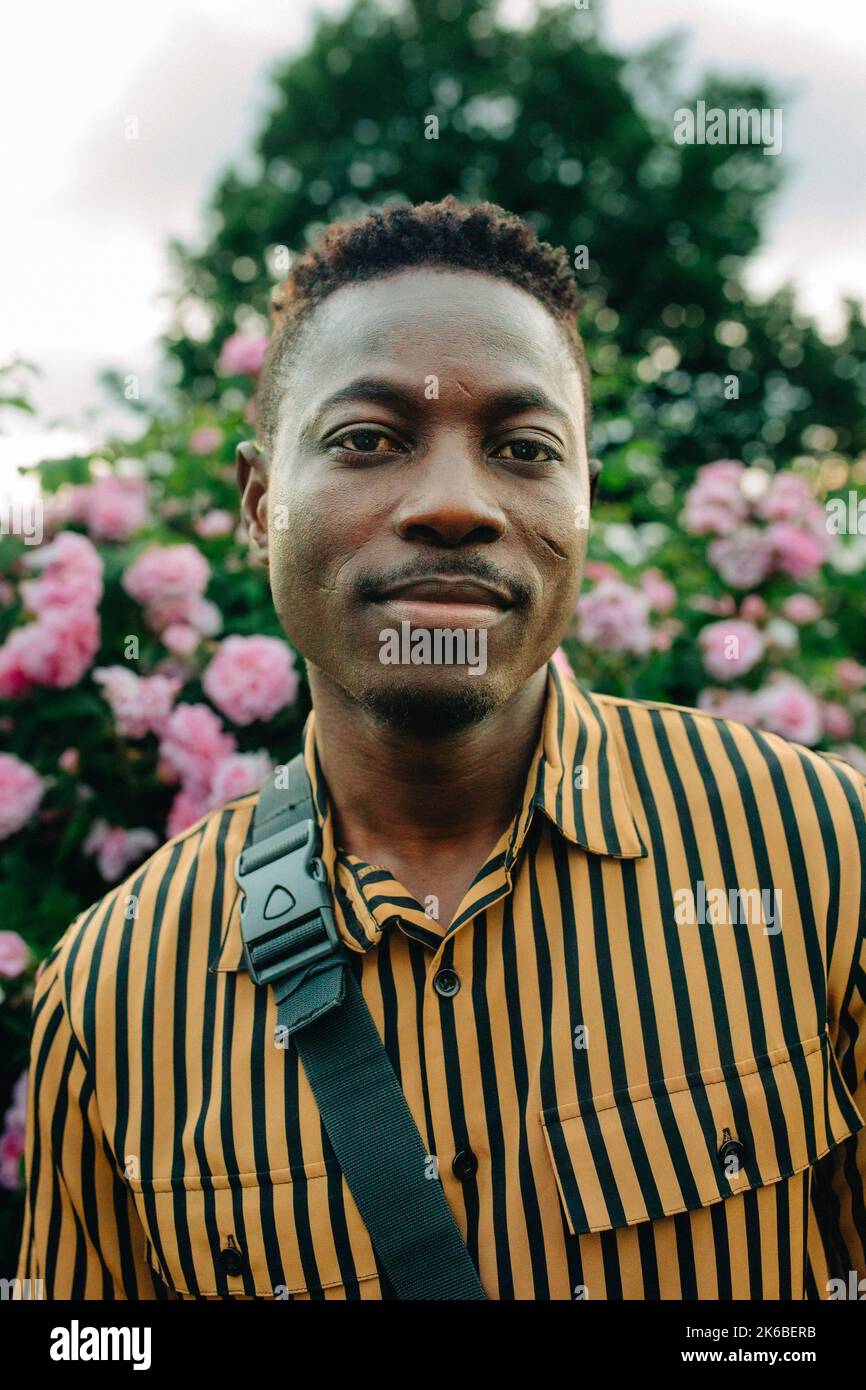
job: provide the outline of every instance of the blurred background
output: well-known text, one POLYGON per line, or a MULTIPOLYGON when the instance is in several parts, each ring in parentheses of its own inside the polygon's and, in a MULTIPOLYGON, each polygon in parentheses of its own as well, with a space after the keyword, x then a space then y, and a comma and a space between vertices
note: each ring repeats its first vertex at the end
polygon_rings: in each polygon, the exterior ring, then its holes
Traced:
POLYGON ((588 687, 715 710, 847 759, 866 772, 866 415, 866 188, 862 113, 866 15, 854 0, 701 0, 471 3, 467 0, 170 0, 135 8, 89 0, 71 10, 53 2, 19 14, 2 62, 4 168, 10 192, 0 263, 0 1275, 11 1273, 19 1233, 30 1004, 36 967, 76 915, 117 884, 158 845, 225 801, 254 787, 295 750, 309 703, 302 662, 278 629, 263 574, 249 567, 236 502, 234 446, 256 432, 252 399, 268 333, 270 292, 325 224, 395 201, 487 198, 529 219, 543 238, 568 249, 585 300, 580 321, 593 371, 594 451, 604 464, 585 588, 559 658, 588 687), (676 111, 706 107, 780 111, 782 152, 767 156, 761 145, 676 143, 676 111))

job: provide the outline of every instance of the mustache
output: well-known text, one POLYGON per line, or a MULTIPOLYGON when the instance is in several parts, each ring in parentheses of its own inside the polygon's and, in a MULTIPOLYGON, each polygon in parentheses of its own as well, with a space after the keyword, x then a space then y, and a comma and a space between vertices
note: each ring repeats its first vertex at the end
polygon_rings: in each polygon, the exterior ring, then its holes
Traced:
POLYGON ((364 600, 373 599, 383 590, 396 584, 439 576, 457 579, 474 580, 497 586, 507 593, 514 607, 525 607, 532 601, 532 589, 519 577, 507 574, 485 558, 478 556, 446 556, 439 552, 404 565, 364 576, 357 581, 356 590, 358 597, 364 600))

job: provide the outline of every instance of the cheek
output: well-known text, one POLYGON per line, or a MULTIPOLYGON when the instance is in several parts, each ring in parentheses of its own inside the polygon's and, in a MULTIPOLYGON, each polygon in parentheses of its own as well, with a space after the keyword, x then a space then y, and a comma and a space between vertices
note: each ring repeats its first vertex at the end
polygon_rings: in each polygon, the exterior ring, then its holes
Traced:
POLYGON ((306 571, 312 557, 326 564, 331 540, 336 540, 341 528, 339 498, 327 497, 321 480, 317 481, 300 466, 286 475, 281 486, 272 486, 269 493, 268 514, 270 547, 278 565, 288 571, 306 571))
POLYGON ((317 480, 311 469, 305 478, 303 469, 298 469, 297 476, 288 478, 283 486, 271 489, 268 509, 271 586, 277 610, 284 615, 321 613, 329 599, 339 589, 341 572, 363 545, 371 528, 369 518, 359 505, 358 489, 347 476, 317 480))
POLYGON ((545 583, 561 587, 578 586, 588 541, 589 511, 583 492, 577 480, 569 480, 521 509, 521 530, 545 583))

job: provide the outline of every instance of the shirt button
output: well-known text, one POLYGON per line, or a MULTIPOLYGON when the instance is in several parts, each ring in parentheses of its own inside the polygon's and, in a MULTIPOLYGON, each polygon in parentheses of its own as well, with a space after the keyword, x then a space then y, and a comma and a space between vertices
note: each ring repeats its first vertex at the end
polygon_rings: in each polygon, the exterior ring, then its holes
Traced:
POLYGON ((244 1261, 240 1250, 235 1245, 228 1245, 219 1252, 219 1265, 223 1274, 229 1277, 238 1277, 243 1273, 244 1261))
POLYGON ((740 1171, 746 1155, 745 1146, 739 1141, 730 1137, 730 1131, 724 1130, 725 1138, 718 1151, 718 1161, 728 1176, 734 1176, 740 1171))
POLYGON ((440 996, 448 998, 453 997, 459 991, 461 984, 459 977, 454 970, 447 968, 442 968, 435 975, 433 981, 434 988, 440 996))
POLYGON ((467 1147, 456 1154, 452 1162, 452 1170, 455 1176, 461 1181, 466 1181, 476 1173, 478 1168, 478 1161, 476 1155, 467 1147))

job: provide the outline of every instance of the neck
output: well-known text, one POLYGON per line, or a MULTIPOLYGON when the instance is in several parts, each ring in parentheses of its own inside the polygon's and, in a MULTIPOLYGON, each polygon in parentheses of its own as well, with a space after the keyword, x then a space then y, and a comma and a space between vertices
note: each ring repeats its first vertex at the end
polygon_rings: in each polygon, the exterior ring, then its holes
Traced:
POLYGON ((337 844, 371 862, 380 862, 397 845, 408 855, 478 841, 495 840, 509 825, 519 807, 541 725, 547 682, 546 666, 539 669, 511 698, 476 725, 433 741, 385 728, 320 669, 308 667, 315 716, 316 744, 334 814, 337 844))

